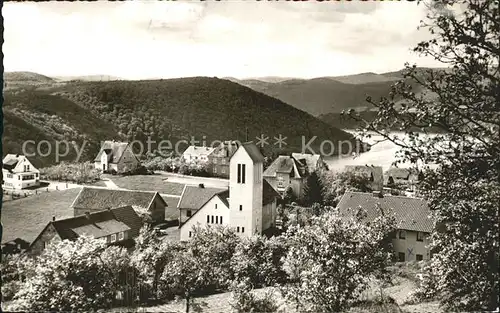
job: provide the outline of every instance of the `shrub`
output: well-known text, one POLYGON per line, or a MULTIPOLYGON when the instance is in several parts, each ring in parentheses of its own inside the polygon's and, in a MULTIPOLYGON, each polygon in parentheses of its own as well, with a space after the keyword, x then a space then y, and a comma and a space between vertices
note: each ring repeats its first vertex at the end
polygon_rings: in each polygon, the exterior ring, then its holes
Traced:
POLYGON ((62 163, 53 166, 41 169, 40 172, 41 178, 54 181, 68 181, 73 182, 79 184, 88 183, 92 183, 100 180, 101 174, 99 170, 95 168, 94 164, 89 162, 81 163, 74 163, 60 162, 62 163))

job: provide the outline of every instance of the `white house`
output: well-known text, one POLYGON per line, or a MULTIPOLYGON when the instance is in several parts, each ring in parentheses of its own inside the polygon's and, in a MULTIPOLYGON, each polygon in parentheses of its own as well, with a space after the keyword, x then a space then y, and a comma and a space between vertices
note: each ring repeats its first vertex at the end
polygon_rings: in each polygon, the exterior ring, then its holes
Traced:
POLYGON ((38 186, 40 183, 40 173, 24 155, 7 154, 3 160, 3 166, 2 170, 3 174, 3 180, 2 185, 4 188, 21 189, 34 186, 38 186))
POLYGON ((109 171, 113 170, 119 173, 124 172, 130 171, 135 169, 139 166, 140 162, 133 152, 131 144, 124 142, 108 141, 104 141, 99 152, 94 160, 95 168, 102 171, 109 171))
MULTIPOLYGON (((219 225, 233 228, 240 236, 250 236, 254 234, 261 234, 268 229, 274 228, 277 214, 276 204, 279 194, 263 178, 263 157, 255 143, 245 143, 240 146, 230 159, 229 189, 213 193, 209 199, 196 211, 190 210, 190 216, 185 219, 180 227, 180 240, 189 240, 193 233, 193 229, 195 225, 203 227, 214 225, 219 225)), ((190 203, 190 199, 182 199, 186 196, 198 201, 195 190, 199 190, 200 195, 206 196, 207 192, 204 188, 193 188, 190 193, 183 194, 179 203, 190 203)))
POLYGON ((216 148, 210 147, 200 147, 192 145, 193 146, 190 146, 184 151, 183 155, 183 159, 187 162, 191 162, 191 161, 195 162, 198 161, 207 162, 209 161, 211 156, 214 152, 216 148))

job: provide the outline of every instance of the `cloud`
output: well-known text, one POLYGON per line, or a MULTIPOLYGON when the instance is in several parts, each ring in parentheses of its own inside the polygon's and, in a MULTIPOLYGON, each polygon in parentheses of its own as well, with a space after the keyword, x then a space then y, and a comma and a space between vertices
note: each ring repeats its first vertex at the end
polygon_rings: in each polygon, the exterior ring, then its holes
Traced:
POLYGON ((411 3, 349 2, 270 2, 264 1, 212 2, 128 1, 124 2, 75 2, 5 3, 3 12, 5 23, 4 63, 7 71, 28 70, 54 76, 96 74, 106 74, 130 78, 197 76, 231 76, 240 77, 271 75, 305 77, 341 75, 359 72, 396 70, 402 67, 405 61, 415 57, 409 54, 409 49, 427 34, 415 31, 424 11, 411 3))

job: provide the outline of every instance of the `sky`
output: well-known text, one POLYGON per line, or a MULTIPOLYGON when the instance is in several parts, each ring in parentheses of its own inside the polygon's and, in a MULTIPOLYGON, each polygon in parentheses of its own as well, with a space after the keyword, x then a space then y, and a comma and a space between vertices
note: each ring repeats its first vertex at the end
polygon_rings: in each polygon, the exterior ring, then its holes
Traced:
POLYGON ((405 62, 428 67, 443 66, 429 58, 420 57, 411 50, 419 41, 429 38, 428 30, 416 30, 421 20, 425 18, 425 7, 409 1, 368 1, 294 2, 286 1, 274 2, 249 0, 245 1, 202 1, 52 2, 7 2, 3 4, 4 28, 4 71, 30 71, 50 76, 108 75, 129 79, 166 78, 197 76, 235 77, 240 78, 271 76, 306 78, 346 75, 368 72, 380 73, 402 69, 405 62))

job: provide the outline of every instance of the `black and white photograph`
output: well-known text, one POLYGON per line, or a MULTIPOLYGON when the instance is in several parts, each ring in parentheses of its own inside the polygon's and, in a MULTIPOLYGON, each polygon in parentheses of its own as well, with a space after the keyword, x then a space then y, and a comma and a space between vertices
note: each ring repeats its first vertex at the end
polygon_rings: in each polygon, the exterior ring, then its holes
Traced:
POLYGON ((1 222, 1 310, 11 312, 112 312, 297 313, 305 312, 394 313, 499 312, 500 212, 500 2, 496 0, 390 0, 278 1, 238 0, 100 1, 7 1, 0 4, 3 24, 1 126, 2 181, 1 222))

